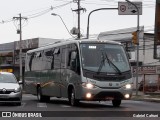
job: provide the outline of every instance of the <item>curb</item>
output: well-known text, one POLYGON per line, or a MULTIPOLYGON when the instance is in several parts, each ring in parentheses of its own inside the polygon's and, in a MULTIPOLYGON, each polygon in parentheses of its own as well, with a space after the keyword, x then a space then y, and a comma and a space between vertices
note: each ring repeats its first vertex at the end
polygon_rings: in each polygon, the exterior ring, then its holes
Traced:
POLYGON ((160 103, 160 98, 144 98, 144 101, 153 102, 155 102, 160 103))
POLYGON ((146 98, 148 97, 144 98, 146 97, 142 98, 138 98, 134 97, 132 98, 131 99, 131 100, 138 101, 153 102, 160 103, 160 98, 146 98))

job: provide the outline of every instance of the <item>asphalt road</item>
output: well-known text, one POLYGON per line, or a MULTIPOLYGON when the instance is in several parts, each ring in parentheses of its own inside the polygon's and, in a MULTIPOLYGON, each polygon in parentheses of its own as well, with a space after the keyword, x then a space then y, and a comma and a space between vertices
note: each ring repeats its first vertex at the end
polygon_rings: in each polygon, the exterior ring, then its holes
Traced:
POLYGON ((104 119, 115 120, 122 118, 123 118, 123 120, 130 118, 128 119, 136 119, 141 118, 146 120, 147 119, 159 119, 156 117, 160 117, 160 103, 149 102, 139 101, 126 100, 122 102, 121 106, 117 108, 112 106, 112 104, 110 101, 100 102, 87 102, 82 101, 78 106, 74 107, 70 106, 68 103, 67 99, 64 99, 52 98, 50 102, 46 103, 42 103, 37 101, 37 97, 29 94, 24 94, 23 97, 22 104, 21 106, 17 106, 13 104, 3 103, 0 104, 1 117, 2 116, 3 116, 3 120, 8 119, 6 120, 11 119, 10 117, 6 117, 8 113, 12 118, 12 119, 18 120, 19 119, 27 119, 31 120, 42 119, 48 120, 52 119, 75 120, 75 119, 82 120, 86 119, 88 120, 95 119, 100 120, 104 119))

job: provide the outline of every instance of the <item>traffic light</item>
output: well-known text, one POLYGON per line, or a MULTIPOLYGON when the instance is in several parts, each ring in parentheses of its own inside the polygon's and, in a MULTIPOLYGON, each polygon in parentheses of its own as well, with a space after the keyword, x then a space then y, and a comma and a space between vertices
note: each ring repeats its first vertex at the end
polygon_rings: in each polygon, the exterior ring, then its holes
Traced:
POLYGON ((137 44, 138 44, 137 31, 133 32, 132 33, 132 43, 137 44))

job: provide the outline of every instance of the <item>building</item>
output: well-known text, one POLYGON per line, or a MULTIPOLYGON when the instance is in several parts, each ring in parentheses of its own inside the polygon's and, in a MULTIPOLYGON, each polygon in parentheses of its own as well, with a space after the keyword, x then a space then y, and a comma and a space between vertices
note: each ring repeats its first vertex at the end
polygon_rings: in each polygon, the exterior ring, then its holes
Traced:
MULTIPOLYGON (((19 43, 20 43, 19 41, 15 41, 15 42, 6 43, 4 44, 0 44, 0 71, 14 72, 13 73, 17 76, 15 77, 19 78, 19 72, 20 74, 19 65, 19 55, 20 49, 19 49, 20 47, 19 43)), ((25 54, 28 50, 37 48, 45 45, 51 43, 56 42, 61 40, 57 39, 41 38, 34 38, 32 39, 22 40, 21 44, 22 52, 22 77, 24 74, 25 58, 25 54)))

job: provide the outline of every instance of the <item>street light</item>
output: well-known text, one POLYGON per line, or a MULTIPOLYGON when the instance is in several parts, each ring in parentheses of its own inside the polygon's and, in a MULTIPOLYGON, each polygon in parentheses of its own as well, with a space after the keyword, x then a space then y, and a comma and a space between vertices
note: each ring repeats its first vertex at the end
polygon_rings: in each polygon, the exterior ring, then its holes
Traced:
POLYGON ((70 32, 67 27, 61 16, 55 13, 51 13, 51 15, 56 16, 58 16, 61 20, 69 34, 73 37, 74 37, 70 32))
POLYGON ((118 10, 118 8, 100 8, 98 9, 93 10, 89 13, 88 17, 87 26, 87 33, 86 37, 88 40, 89 36, 89 28, 90 16, 92 13, 100 10, 118 10))

